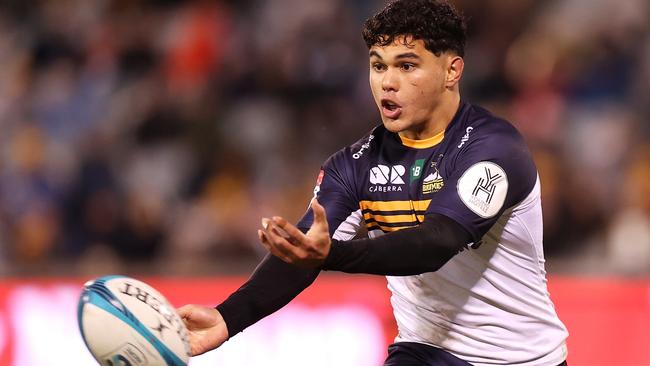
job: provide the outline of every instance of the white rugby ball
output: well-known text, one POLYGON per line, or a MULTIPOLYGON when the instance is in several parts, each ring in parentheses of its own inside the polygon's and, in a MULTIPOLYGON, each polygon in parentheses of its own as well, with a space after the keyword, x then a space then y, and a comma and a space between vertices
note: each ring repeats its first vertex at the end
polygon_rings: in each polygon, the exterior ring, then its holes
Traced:
POLYGON ((105 276, 85 283, 78 305, 78 321, 81 334, 89 350, 102 366, 187 366, 190 354, 186 327, 172 305, 156 290, 143 282, 124 276, 105 276))

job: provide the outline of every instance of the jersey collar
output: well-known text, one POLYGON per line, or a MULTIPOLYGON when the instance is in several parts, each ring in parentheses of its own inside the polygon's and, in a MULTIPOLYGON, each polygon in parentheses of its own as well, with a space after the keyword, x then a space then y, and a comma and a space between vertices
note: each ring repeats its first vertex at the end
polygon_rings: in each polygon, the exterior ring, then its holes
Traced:
POLYGON ((435 135, 427 139, 419 140, 415 140, 402 136, 398 132, 397 136, 401 141, 402 145, 413 148, 418 149, 425 149, 433 147, 439 144, 444 138, 445 132, 449 130, 457 121, 462 115, 467 103, 461 98, 458 109, 452 120, 446 128, 446 129, 435 135))
POLYGON ((430 148, 437 145, 442 141, 444 137, 445 132, 444 130, 439 133, 427 139, 419 140, 410 139, 399 134, 398 135, 403 145, 409 147, 419 149, 423 149, 430 148))

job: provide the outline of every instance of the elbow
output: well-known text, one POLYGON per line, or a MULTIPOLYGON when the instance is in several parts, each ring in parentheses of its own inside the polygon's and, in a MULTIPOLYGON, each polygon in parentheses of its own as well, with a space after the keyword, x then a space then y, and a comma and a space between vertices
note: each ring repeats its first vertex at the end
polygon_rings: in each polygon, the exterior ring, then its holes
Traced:
POLYGON ((454 250, 443 250, 439 247, 433 247, 430 244, 426 250, 421 251, 417 261, 411 263, 398 274, 403 276, 412 275, 419 275, 421 274, 435 272, 439 270, 456 255, 460 251, 454 250))
POLYGON ((429 272, 435 272, 439 270, 449 262, 454 256, 463 251, 463 246, 454 240, 440 240, 434 245, 427 245, 426 249, 421 257, 423 261, 421 264, 419 274, 429 272))
POLYGON ((440 255, 440 253, 434 258, 432 258, 427 272, 435 272, 439 270, 451 260, 458 252, 450 252, 446 254, 448 255, 440 255))

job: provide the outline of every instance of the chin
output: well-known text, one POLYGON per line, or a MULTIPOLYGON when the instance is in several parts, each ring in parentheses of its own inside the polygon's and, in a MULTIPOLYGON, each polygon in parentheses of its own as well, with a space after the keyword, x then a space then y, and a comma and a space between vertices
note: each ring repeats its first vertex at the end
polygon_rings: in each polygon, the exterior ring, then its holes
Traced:
POLYGON ((408 124, 405 122, 399 119, 394 120, 390 119, 383 119, 382 121, 385 128, 389 131, 393 133, 397 133, 405 130, 408 128, 408 124))

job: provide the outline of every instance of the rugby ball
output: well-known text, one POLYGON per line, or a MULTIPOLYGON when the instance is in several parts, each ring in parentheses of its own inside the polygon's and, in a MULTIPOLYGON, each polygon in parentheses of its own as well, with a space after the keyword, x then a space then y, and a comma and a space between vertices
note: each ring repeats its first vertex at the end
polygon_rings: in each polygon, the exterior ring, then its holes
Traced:
POLYGON ((96 359, 103 366, 186 366, 190 357, 187 329, 171 304, 156 290, 143 282, 124 276, 106 276, 87 282, 84 286, 78 305, 78 325, 85 344, 96 359))

